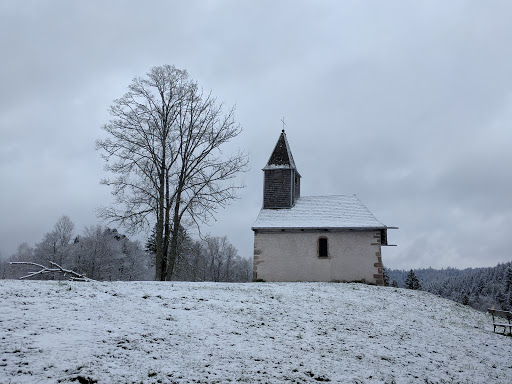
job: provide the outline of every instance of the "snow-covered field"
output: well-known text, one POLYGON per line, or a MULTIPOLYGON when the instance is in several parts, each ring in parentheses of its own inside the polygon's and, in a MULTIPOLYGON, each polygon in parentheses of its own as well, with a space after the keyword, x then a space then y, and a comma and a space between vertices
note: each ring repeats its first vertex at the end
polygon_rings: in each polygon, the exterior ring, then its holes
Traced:
POLYGON ((443 383, 447 382, 478 383, 512 383, 512 338, 493 333, 490 319, 488 315, 427 293, 354 284, 316 283, 259 283, 243 284, 131 282, 99 283, 16 281, 0 280, 0 383, 7 383, 219 383, 232 382, 265 383, 295 382, 300 383, 328 381, 335 383, 443 383))

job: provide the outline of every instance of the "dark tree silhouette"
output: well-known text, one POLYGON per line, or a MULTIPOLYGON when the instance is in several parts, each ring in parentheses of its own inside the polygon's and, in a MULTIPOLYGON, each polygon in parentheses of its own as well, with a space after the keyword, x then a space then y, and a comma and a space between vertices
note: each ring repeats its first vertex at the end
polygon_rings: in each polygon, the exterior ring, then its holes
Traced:
POLYGON ((406 288, 415 290, 419 290, 421 289, 421 285, 419 280, 416 276, 413 270, 411 269, 408 274, 406 278, 405 283, 406 288))
POLYGON ((122 98, 115 100, 110 109, 112 119, 101 128, 108 133, 106 139, 97 141, 97 146, 106 162, 105 169, 115 175, 101 182, 111 187, 115 200, 115 206, 101 209, 101 217, 121 224, 131 232, 155 228, 155 280, 169 280, 173 274, 178 252, 178 232, 183 219, 198 226, 212 218, 218 208, 223 207, 236 196, 237 189, 242 187, 231 182, 239 172, 245 170, 248 162, 247 157, 242 153, 238 152, 230 156, 223 156, 221 149, 241 132, 241 126, 234 121, 234 107, 224 112, 222 106, 210 93, 204 94, 195 82, 189 79, 187 72, 168 65, 152 68, 145 77, 136 77, 129 86, 129 90, 122 98))

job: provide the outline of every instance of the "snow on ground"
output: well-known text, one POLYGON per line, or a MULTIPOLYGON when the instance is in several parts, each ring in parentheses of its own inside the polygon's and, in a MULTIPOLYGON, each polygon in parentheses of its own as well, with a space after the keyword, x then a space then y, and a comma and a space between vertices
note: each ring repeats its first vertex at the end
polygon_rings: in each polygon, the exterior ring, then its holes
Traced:
POLYGON ((224 383, 228 382, 269 383, 289 382, 304 383, 328 381, 335 383, 446 383, 512 383, 512 338, 493 333, 491 318, 487 315, 428 293, 358 284, 315 283, 252 283, 248 284, 125 282, 103 283, 53 282, 0 280, 0 383, 224 383))

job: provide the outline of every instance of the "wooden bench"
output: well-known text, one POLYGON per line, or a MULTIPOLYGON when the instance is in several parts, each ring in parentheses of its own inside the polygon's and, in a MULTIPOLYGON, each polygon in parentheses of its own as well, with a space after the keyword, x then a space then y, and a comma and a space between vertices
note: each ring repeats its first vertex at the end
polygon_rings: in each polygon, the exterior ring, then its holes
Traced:
POLYGON ((503 334, 505 334, 507 327, 509 330, 509 334, 512 334, 512 312, 508 311, 498 310, 491 308, 487 310, 491 313, 493 321, 494 332, 496 332, 496 328, 503 327, 503 334), (507 323, 503 322, 501 319, 505 319, 509 322, 507 323))

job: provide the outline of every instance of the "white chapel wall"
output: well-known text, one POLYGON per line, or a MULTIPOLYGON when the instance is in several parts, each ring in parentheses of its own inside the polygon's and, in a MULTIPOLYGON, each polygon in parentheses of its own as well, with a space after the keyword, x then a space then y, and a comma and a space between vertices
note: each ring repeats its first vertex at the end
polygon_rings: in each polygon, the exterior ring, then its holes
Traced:
POLYGON ((376 283, 377 281, 374 275, 382 271, 375 265, 381 261, 381 254, 380 235, 379 231, 350 231, 328 232, 285 232, 266 233, 255 232, 255 241, 254 266, 257 279, 268 281, 357 281, 364 280, 369 283, 376 283), (329 258, 318 258, 317 239, 321 236, 328 237, 329 258))

